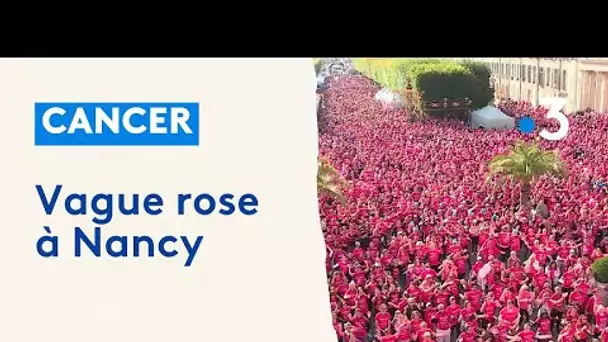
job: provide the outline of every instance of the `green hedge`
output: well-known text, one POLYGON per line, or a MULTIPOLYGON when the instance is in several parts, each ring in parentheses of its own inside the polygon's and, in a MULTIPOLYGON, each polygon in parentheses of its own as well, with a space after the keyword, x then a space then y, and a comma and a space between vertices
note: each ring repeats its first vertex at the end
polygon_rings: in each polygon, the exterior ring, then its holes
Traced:
POLYGON ((480 62, 472 61, 468 61, 466 60, 461 62, 461 64, 471 71, 476 80, 477 84, 475 88, 476 90, 470 97, 473 103, 473 104, 477 104, 484 103, 483 108, 489 102, 493 100, 494 96, 494 90, 491 86, 489 80, 491 73, 490 69, 484 64, 480 62))
POLYGON ((608 257, 604 257, 595 261, 591 266, 591 270, 594 278, 597 282, 602 283, 608 283, 608 257))
POLYGON ((358 71, 390 89, 400 91, 404 89, 408 79, 416 90, 423 92, 423 101, 440 101, 446 97, 452 99, 456 98, 461 99, 467 97, 471 100, 473 109, 485 107, 492 100, 494 95, 489 83, 490 70, 482 63, 470 61, 459 61, 444 59, 360 59, 353 59, 353 65, 358 71))

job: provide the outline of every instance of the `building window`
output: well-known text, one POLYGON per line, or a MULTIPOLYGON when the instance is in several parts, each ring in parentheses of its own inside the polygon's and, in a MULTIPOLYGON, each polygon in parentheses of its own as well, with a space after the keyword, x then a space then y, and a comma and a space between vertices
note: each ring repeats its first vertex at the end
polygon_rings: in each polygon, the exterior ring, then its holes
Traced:
POLYGON ((550 84, 551 78, 551 70, 550 68, 546 68, 545 75, 546 81, 545 86, 548 87, 549 87, 551 83, 550 84))
POLYGON ((553 88, 556 89, 561 89, 561 79, 559 69, 554 69, 553 72, 553 88))
POLYGON ((522 72, 521 71, 523 67, 521 64, 518 64, 517 69, 516 80, 518 80, 519 81, 521 77, 522 72))
POLYGON ((562 81, 561 88, 563 91, 567 91, 567 74, 566 70, 563 70, 562 75, 562 81))
POLYGON ((527 68, 527 76, 528 82, 531 82, 532 80, 531 69, 532 69, 530 65, 528 65, 527 68))
POLYGON ((532 79, 532 83, 535 84, 537 83, 537 78, 538 78, 536 66, 533 66, 532 69, 532 74, 531 72, 532 79))
POLYGON ((529 67, 527 67, 524 65, 522 65, 522 71, 521 69, 522 74, 521 77, 523 82, 525 82, 529 79, 529 75, 527 78, 526 69, 527 69, 529 74, 529 67))
POLYGON ((500 71, 501 79, 502 77, 505 73, 505 64, 503 63, 501 63, 500 67, 500 71))
POLYGON ((511 64, 509 63, 507 64, 506 65, 506 78, 510 78, 511 76, 511 64))
POLYGON ((543 87, 544 87, 545 83, 545 81, 544 68, 539 68, 538 79, 538 84, 543 87))

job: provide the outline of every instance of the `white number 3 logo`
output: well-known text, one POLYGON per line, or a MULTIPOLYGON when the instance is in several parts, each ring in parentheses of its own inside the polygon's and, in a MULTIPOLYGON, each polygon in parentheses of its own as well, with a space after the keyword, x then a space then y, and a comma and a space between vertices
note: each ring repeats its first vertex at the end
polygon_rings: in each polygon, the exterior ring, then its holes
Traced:
POLYGON ((566 99, 558 97, 559 98, 546 98, 541 101, 541 105, 550 108, 545 118, 552 119, 556 119, 559 123, 559 129, 555 132, 549 132, 548 130, 544 129, 540 132, 540 136, 544 139, 554 141, 563 139, 566 136, 569 129, 569 123, 568 118, 559 110, 563 109, 566 103, 566 99))

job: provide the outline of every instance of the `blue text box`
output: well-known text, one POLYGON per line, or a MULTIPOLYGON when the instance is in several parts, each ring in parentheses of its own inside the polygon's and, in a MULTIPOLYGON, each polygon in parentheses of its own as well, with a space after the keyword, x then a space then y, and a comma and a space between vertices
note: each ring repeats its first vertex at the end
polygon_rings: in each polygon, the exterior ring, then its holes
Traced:
POLYGON ((195 146, 199 146, 199 103, 194 102, 178 103, 158 103, 90 102, 76 103, 56 102, 37 102, 35 106, 35 146, 195 146))

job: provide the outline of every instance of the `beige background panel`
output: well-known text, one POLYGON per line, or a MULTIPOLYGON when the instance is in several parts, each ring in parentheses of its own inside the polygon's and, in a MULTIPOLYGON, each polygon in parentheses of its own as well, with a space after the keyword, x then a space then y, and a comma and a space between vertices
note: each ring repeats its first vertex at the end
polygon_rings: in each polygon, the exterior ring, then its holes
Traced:
POLYGON ((45 340, 50 342, 115 341, 336 341, 331 321, 324 263, 324 242, 319 226, 315 179, 317 146, 313 67, 309 59, 212 59, 18 60, 0 59, 0 99, 4 124, 0 138, 3 170, 1 199, 2 231, 0 262, 3 275, 0 284, 0 341, 24 342, 45 340), (201 103, 200 147, 33 147, 33 104, 37 101, 127 101, 197 101, 201 103), (190 236, 205 235, 202 245, 191 268, 184 268, 185 250, 174 258, 73 258, 74 225, 92 232, 91 217, 71 217, 59 206, 53 216, 46 216, 36 195, 35 184, 43 184, 49 192, 57 184, 64 184, 63 196, 69 192, 158 193, 165 199, 164 213, 160 216, 116 217, 103 230, 104 235, 190 236), (255 193, 259 200, 259 213, 251 218, 236 214, 229 217, 218 216, 176 215, 177 193, 255 193), (60 239, 60 259, 44 259, 38 256, 34 244, 44 232, 42 226, 47 224, 60 239))

